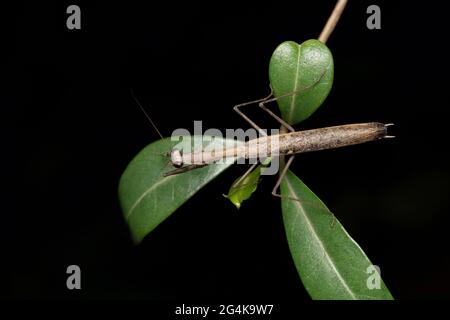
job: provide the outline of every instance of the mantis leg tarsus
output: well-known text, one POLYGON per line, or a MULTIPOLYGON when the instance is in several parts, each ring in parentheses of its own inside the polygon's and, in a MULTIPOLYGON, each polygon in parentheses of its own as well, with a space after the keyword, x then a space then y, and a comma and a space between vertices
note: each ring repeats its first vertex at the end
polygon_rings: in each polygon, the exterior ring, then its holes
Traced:
MULTIPOLYGON (((277 192, 282 181, 284 179, 287 172, 295 157, 294 155, 289 158, 284 167, 272 191, 272 195, 276 197, 283 198, 284 198, 302 203, 303 201, 295 197, 285 196, 278 193, 277 192)), ((332 229, 335 225, 336 221, 336 217, 335 216, 330 210, 326 210, 332 217, 331 227, 332 229)))
POLYGON ((286 174, 295 157, 293 154, 286 163, 272 191, 272 195, 277 197, 284 198, 289 198, 292 200, 300 201, 299 199, 292 197, 282 196, 281 194, 277 193, 277 189, 278 190, 280 185, 286 174))
POLYGON ((244 174, 238 181, 231 186, 234 187, 240 184, 254 169, 259 163, 260 162, 255 162, 244 174))

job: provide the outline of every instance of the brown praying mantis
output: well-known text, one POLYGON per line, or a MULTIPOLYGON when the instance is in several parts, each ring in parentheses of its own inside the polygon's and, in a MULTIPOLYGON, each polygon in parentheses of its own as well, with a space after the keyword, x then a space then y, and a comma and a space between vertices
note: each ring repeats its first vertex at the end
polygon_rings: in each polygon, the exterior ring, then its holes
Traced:
MULTIPOLYGON (((395 138, 387 133, 387 129, 392 123, 386 124, 375 122, 362 123, 342 125, 302 131, 298 131, 269 109, 266 104, 288 96, 297 94, 300 92, 292 92, 275 98, 271 89, 271 94, 264 98, 235 105, 233 109, 263 136, 249 141, 242 145, 212 150, 203 150, 187 152, 175 148, 168 152, 169 162, 174 169, 162 175, 167 176, 180 174, 215 163, 228 157, 236 159, 244 158, 257 160, 246 172, 243 176, 232 185, 236 186, 245 179, 261 161, 261 158, 289 155, 290 157, 284 166, 272 191, 272 195, 282 197, 277 191, 296 154, 343 147, 386 138, 395 138), (273 135, 269 135, 240 110, 242 106, 257 105, 270 115, 286 129, 288 133, 273 135), (265 150, 262 157, 261 150, 265 150)), ((135 100, 157 132, 162 136, 151 119, 133 94, 135 100)))

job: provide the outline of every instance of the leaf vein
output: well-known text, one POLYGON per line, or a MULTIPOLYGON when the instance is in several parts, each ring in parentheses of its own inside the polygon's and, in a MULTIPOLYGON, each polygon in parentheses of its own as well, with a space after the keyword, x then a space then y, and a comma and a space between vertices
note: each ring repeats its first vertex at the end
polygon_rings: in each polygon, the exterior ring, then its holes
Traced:
MULTIPOLYGON (((317 242, 324 252, 327 260, 332 268, 335 272, 344 287, 348 292, 353 299, 358 299, 351 290, 334 264, 325 247, 323 243, 317 234, 316 231, 308 217, 302 205, 299 201, 293 201, 299 208, 307 224, 307 226, 310 230, 312 235, 313 235, 317 242)), ((290 179, 285 179, 289 192, 294 198, 296 195, 289 180, 290 179)))
POLYGON ((300 66, 301 46, 300 44, 298 47, 298 49, 297 64, 295 82, 294 83, 294 87, 292 91, 292 92, 296 93, 292 96, 291 100, 291 104, 289 112, 288 122, 290 122, 292 121, 292 117, 293 111, 295 107, 295 100, 297 95, 296 91, 297 91, 299 75, 300 66))
POLYGON ((170 176, 158 181, 145 191, 143 192, 141 196, 137 198, 137 199, 130 208, 130 209, 126 215, 125 216, 126 220, 128 220, 134 210, 147 195, 156 188, 165 182, 167 182, 171 180, 174 176, 170 176))

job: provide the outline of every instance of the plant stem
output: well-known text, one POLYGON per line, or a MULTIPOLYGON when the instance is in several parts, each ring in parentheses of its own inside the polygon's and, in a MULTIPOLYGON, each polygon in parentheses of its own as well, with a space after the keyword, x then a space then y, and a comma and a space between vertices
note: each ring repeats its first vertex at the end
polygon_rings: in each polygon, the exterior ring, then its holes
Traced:
MULTIPOLYGON (((284 155, 280 155, 279 173, 280 176, 284 168, 286 163, 285 157, 284 155)), ((288 131, 285 126, 281 126, 280 129, 280 134, 288 133, 288 131)))
POLYGON ((329 37, 333 31, 336 25, 339 20, 342 13, 347 3, 347 0, 338 0, 336 5, 330 16, 319 37, 318 40, 322 42, 322 43, 326 43, 329 37))

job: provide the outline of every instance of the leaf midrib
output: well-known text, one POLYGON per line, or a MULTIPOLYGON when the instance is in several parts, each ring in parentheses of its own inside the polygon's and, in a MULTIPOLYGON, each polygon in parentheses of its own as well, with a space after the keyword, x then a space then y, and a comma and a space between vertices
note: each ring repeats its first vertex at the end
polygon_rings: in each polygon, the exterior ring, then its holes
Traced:
POLYGON ((137 199, 130 208, 130 209, 126 215, 125 217, 127 221, 128 220, 132 214, 134 210, 147 195, 148 194, 154 189, 161 185, 162 184, 169 181, 176 176, 169 176, 159 181, 154 184, 149 188, 144 191, 141 196, 137 198, 137 199))
MULTIPOLYGON (((333 260, 332 259, 329 255, 323 243, 318 236, 316 231, 308 217, 303 207, 299 201, 294 201, 294 202, 298 207, 303 215, 308 227, 325 254, 325 256, 329 263, 330 264, 337 275, 339 279, 352 298, 356 300, 357 298, 347 284, 334 264, 333 260)), ((296 195, 289 180, 289 178, 288 177, 285 181, 291 195, 291 196, 295 197, 296 195)))
MULTIPOLYGON (((291 92, 296 92, 297 90, 299 76, 300 62, 301 45, 298 45, 298 49, 297 64, 296 73, 293 91, 291 92)), ((295 107, 295 100, 297 96, 297 94, 292 95, 291 104, 289 112, 288 122, 292 122, 292 117, 293 111, 295 107)))

